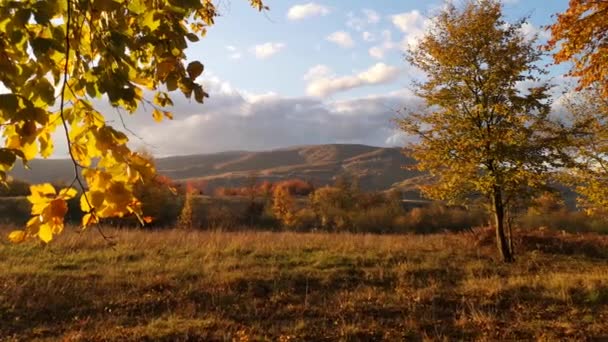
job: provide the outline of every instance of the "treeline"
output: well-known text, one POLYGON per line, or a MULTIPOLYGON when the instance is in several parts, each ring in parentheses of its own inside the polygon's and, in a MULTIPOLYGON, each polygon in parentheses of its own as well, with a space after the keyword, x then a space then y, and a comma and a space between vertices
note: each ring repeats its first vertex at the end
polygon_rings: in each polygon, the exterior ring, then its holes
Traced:
MULTIPOLYGON (((275 182, 251 180, 247 186, 218 188, 206 195, 206 184, 202 182, 179 183, 158 175, 152 183, 138 185, 137 193, 142 203, 144 213, 153 219, 145 225, 144 229, 161 229, 165 228, 238 230, 245 229, 272 230, 377 233, 432 233, 444 231, 460 231, 488 225, 492 210, 484 206, 482 201, 470 203, 465 206, 448 206, 438 202, 404 201, 399 191, 373 192, 362 191, 354 180, 340 177, 332 186, 316 187, 310 182, 298 179, 293 179, 275 182)), ((543 228, 576 232, 592 231, 608 233, 608 224, 600 218, 568 208, 559 192, 545 192, 538 196, 509 223, 518 227, 532 229, 543 228)), ((28 220, 30 208, 25 197, 29 192, 27 183, 17 181, 9 184, 0 195, 0 216, 4 224, 23 225, 28 220)), ((68 202, 67 223, 78 226, 83 216, 78 201, 74 198, 68 202)), ((127 227, 142 227, 135 218, 104 219, 103 224, 127 227)))
POLYGON ((310 182, 298 179, 293 179, 276 182, 251 182, 248 186, 216 189, 212 196, 192 196, 188 194, 188 187, 183 187, 186 192, 180 194, 181 208, 191 217, 184 217, 183 213, 175 215, 176 220, 172 222, 161 222, 156 220, 156 226, 177 226, 186 229, 247 229, 378 233, 430 233, 445 230, 463 230, 482 225, 487 222, 487 216, 482 210, 460 207, 448 207, 438 203, 421 206, 403 201, 400 193, 396 191, 380 192, 366 192, 361 190, 356 181, 343 177, 330 186, 316 187, 310 182))

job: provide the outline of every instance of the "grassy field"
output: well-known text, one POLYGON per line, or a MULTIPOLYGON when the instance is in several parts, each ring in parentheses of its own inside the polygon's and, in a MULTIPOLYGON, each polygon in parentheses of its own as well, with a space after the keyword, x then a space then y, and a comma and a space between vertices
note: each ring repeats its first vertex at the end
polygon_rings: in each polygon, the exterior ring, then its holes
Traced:
POLYGON ((94 231, 81 235, 69 232, 46 248, 33 243, 18 246, 0 245, 0 340, 238 340, 316 341, 321 340, 572 340, 608 339, 608 238, 588 235, 579 236, 540 232, 529 234, 518 233, 518 259, 512 266, 495 262, 491 232, 413 236, 383 236, 334 234, 184 232, 178 230, 155 232, 109 230, 115 243, 112 247, 94 231))

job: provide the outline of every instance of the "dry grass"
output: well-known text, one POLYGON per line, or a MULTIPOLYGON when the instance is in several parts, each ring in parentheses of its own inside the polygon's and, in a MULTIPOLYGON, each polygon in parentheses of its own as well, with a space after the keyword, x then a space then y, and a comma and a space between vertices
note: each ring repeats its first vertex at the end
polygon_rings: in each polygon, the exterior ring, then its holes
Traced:
POLYGON ((132 231, 110 231, 116 244, 111 247, 93 231, 83 235, 68 232, 49 247, 30 244, 16 246, 0 245, 0 340, 271 340, 523 340, 579 340, 608 338, 608 242, 607 237, 530 233, 518 240, 519 258, 513 266, 494 262, 490 233, 419 236, 386 236, 331 234, 190 232, 172 230, 154 232, 132 231))

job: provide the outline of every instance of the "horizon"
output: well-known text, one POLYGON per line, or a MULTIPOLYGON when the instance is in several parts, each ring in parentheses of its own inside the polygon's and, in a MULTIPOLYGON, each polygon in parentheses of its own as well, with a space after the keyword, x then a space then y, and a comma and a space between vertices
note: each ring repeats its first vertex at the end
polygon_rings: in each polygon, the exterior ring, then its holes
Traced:
MULTIPOLYGON (((296 149, 312 147, 333 146, 359 146, 380 149, 402 149, 406 147, 402 146, 379 146, 366 144, 332 143, 325 143, 323 144, 315 144, 293 145, 266 149, 254 150, 226 150, 214 152, 202 153, 183 154, 161 155, 152 155, 156 159, 161 159, 185 157, 218 155, 220 154, 239 153, 263 153, 296 149)), ((54 155, 48 158, 42 158, 38 156, 32 160, 53 160, 57 161, 70 160, 69 156, 56 156, 54 155)), ((143 149, 147 152, 150 151, 143 149)))

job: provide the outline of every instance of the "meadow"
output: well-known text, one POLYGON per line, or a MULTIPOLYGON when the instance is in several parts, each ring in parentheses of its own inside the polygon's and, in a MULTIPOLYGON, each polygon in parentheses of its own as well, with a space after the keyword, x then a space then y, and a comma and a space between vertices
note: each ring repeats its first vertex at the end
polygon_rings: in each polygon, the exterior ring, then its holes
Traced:
POLYGON ((426 235, 379 235, 275 232, 210 232, 178 230, 120 230, 107 228, 110 243, 93 230, 80 234, 70 229, 48 246, 32 243, 0 246, 0 341, 56 340, 75 341, 196 341, 201 340, 236 341, 276 340, 280 341, 459 340, 608 340, 608 237, 591 234, 572 234, 542 230, 516 232, 515 246, 517 258, 514 264, 503 264, 496 258, 493 232, 482 229, 467 232, 426 235))

